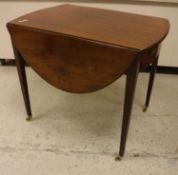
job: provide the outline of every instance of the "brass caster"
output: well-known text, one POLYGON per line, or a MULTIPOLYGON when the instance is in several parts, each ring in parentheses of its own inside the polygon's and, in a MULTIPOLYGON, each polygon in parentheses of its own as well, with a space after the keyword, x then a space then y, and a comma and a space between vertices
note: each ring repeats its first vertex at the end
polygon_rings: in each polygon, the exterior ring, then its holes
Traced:
POLYGON ((115 157, 115 161, 121 161, 122 160, 122 156, 117 155, 119 156, 115 157))
POLYGON ((144 106, 143 111, 144 112, 146 112, 148 108, 148 106, 144 106))
POLYGON ((28 116, 26 119, 26 121, 31 121, 32 116, 28 116))

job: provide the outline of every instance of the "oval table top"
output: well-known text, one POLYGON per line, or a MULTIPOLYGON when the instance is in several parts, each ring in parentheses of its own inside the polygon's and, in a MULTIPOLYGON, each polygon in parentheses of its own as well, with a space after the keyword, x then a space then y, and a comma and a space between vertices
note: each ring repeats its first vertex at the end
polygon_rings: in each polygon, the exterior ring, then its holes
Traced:
POLYGON ((117 79, 123 74, 125 74, 133 62, 138 58, 138 54, 143 52, 143 56, 141 65, 148 65, 152 61, 156 54, 159 43, 166 37, 169 29, 169 24, 168 20, 160 18, 122 12, 72 5, 61 5, 54 7, 40 10, 20 17, 8 23, 7 26, 11 35, 13 45, 19 52, 26 62, 44 79, 55 87, 71 92, 80 93, 95 91, 107 86, 117 79))
POLYGON ((71 35, 71 36, 113 45, 115 45, 132 49, 142 50, 147 48, 163 40, 167 34, 169 30, 169 23, 167 19, 142 15, 123 12, 101 9, 71 5, 65 4, 67 5, 60 5, 58 6, 40 10, 20 17, 10 22, 8 25, 16 25, 20 27, 25 27, 46 32, 53 32, 58 34, 71 35))

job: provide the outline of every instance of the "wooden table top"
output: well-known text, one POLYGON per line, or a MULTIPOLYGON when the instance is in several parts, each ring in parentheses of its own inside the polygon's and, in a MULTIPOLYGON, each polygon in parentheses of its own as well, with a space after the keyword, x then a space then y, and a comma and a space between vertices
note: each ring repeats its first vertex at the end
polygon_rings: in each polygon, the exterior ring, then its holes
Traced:
POLYGON ((169 28, 169 22, 165 19, 114 11, 71 5, 63 5, 54 7, 41 10, 22 16, 8 23, 7 26, 10 33, 13 45, 18 51, 27 63, 44 79, 55 87, 71 92, 80 93, 90 92, 98 90, 107 86, 124 74, 127 74, 135 61, 139 60, 140 69, 150 65, 157 56, 159 46, 161 42, 167 35, 169 28))
POLYGON ((39 30, 42 32, 50 32, 60 35, 66 35, 86 40, 91 40, 97 42, 103 43, 107 45, 112 45, 122 47, 124 47, 135 50, 143 50, 148 48, 157 43, 161 42, 166 36, 168 32, 169 28, 169 24, 168 20, 160 18, 148 16, 134 14, 123 12, 113 11, 101 9, 94 8, 84 7, 73 5, 61 5, 59 6, 45 9, 34 12, 20 17, 8 23, 8 27, 14 25, 17 27, 27 28, 31 30, 39 30))

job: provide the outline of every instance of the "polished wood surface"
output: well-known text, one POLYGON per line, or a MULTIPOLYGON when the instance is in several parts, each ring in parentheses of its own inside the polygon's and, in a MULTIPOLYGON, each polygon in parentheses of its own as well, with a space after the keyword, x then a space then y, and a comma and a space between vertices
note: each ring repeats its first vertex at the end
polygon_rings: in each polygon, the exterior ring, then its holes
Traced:
POLYGON ((19 50, 21 54, 30 66, 42 77, 48 82, 56 87, 70 92, 81 93, 95 91, 104 87, 110 84, 126 71, 136 55, 137 54, 127 49, 111 47, 87 41, 79 40, 71 38, 46 34, 38 32, 30 31, 22 29, 14 29, 14 28, 10 30, 12 35, 15 47, 19 50))
POLYGON ((24 62, 26 62, 43 78, 52 85, 58 88, 69 92, 78 93, 84 93, 96 91, 107 86, 124 74, 126 75, 126 87, 124 105, 122 128, 119 156, 115 159, 119 159, 124 155, 129 126, 137 79, 139 71, 146 68, 147 66, 152 65, 148 87, 147 95, 144 110, 146 110, 149 104, 154 80, 155 73, 162 41, 167 36, 169 29, 169 22, 165 19, 133 14, 129 13, 112 11, 93 8, 70 5, 63 5, 41 10, 20 17, 8 23, 7 26, 11 36, 15 56, 17 63, 18 72, 26 108, 27 114, 29 115, 28 120, 31 118, 31 110, 28 92, 24 62))
POLYGON ((54 33, 57 35, 68 35, 85 39, 123 47, 126 47, 138 50, 142 50, 147 48, 163 40, 167 33, 168 33, 169 25, 168 21, 165 19, 153 17, 134 14, 94 8, 75 6, 77 5, 61 5, 59 6, 41 10, 25 15, 10 22, 8 25, 14 25, 18 27, 28 28, 28 30, 43 30, 40 32, 47 32, 54 33))
POLYGON ((164 19, 133 14, 99 9, 68 5, 62 5, 55 7, 46 9, 31 13, 14 20, 7 24, 9 30, 11 34, 14 46, 18 49, 28 64, 42 77, 48 82, 54 86, 70 92, 80 93, 96 91, 110 84, 126 72, 129 66, 134 60, 140 49, 143 53, 143 57, 141 62, 141 68, 145 68, 153 59, 158 43, 167 35, 169 26, 168 21, 164 19))

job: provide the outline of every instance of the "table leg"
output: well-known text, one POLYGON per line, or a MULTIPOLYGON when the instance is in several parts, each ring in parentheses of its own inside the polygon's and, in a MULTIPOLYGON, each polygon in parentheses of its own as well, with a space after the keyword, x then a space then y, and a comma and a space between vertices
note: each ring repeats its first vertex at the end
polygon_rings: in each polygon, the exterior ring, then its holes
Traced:
POLYGON ((27 119, 28 121, 31 120, 31 116, 32 116, 31 112, 31 108, 30 104, 29 95, 27 81, 25 67, 25 62, 24 60, 18 51, 14 46, 13 48, 14 54, 16 61, 17 69, 20 82, 22 92, 23 96, 26 109, 27 115, 28 115, 27 119))
POLYGON ((158 61, 158 56, 154 61, 151 66, 151 70, 150 73, 148 86, 146 98, 145 105, 143 109, 144 113, 146 111, 149 105, 150 101, 151 93, 152 93, 152 89, 155 77, 156 70, 158 61))
POLYGON ((125 149, 127 138, 129 127, 130 120, 132 108, 133 102, 135 91, 137 79, 138 75, 139 67, 140 64, 138 60, 137 62, 133 64, 129 71, 126 75, 126 86, 125 95, 124 110, 123 114, 122 129, 121 134, 120 149, 119 154, 116 158, 116 160, 120 160, 124 155, 125 149))

